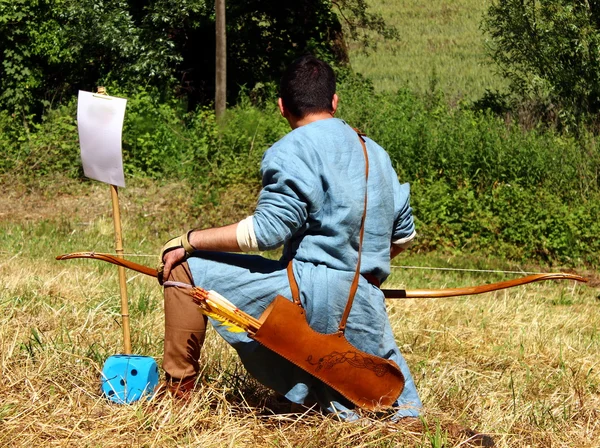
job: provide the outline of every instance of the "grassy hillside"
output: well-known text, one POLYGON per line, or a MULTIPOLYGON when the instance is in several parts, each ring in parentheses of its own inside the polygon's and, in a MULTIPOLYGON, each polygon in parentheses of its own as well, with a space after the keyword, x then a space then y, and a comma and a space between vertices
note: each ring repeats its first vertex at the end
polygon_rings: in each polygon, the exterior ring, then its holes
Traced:
POLYGON ((424 92, 434 83, 452 99, 464 97, 470 99, 478 98, 486 89, 500 88, 503 84, 502 80, 494 74, 493 69, 484 53, 484 37, 479 28, 481 18, 490 2, 489 0, 444 0, 432 2, 424 2, 417 0, 369 0, 372 10, 382 14, 389 24, 397 27, 401 37, 399 41, 383 41, 379 38, 377 50, 366 54, 355 45, 351 46, 351 64, 355 70, 372 79, 377 90, 384 91, 393 91, 405 85, 417 91, 424 92))

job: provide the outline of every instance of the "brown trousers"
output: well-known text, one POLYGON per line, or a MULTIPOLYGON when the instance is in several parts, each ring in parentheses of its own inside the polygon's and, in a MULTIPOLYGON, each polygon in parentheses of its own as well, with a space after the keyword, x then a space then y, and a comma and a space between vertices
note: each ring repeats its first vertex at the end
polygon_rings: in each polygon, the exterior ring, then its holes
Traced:
MULTIPOLYGON (((197 306, 192 300, 185 288, 169 286, 164 288, 164 301, 165 325, 163 367, 167 380, 181 380, 196 377, 200 370, 199 357, 205 337, 207 318, 201 314, 197 306)), ((171 272, 168 280, 180 282, 193 285, 192 276, 186 261, 175 267, 171 272)))

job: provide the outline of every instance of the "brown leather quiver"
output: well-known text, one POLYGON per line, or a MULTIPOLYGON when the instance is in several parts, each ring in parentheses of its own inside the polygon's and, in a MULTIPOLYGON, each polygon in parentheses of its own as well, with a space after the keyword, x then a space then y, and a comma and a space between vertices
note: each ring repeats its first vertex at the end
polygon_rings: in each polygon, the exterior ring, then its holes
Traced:
POLYGON ((404 378, 399 368, 394 362, 360 351, 349 343, 341 331, 331 334, 322 334, 313 330, 307 323, 304 310, 301 306, 279 295, 260 317, 261 328, 251 337, 333 388, 357 406, 368 409, 375 409, 391 406, 403 390, 404 378))

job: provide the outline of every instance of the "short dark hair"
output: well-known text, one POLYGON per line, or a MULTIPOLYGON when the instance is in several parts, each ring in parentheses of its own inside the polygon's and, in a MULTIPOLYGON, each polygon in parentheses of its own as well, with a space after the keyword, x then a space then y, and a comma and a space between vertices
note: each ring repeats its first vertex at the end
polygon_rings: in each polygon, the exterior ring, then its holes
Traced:
POLYGON ((285 71, 280 81, 280 96, 287 110, 293 115, 300 118, 315 113, 332 111, 332 100, 336 90, 335 74, 329 64, 311 55, 305 55, 295 60, 285 71))

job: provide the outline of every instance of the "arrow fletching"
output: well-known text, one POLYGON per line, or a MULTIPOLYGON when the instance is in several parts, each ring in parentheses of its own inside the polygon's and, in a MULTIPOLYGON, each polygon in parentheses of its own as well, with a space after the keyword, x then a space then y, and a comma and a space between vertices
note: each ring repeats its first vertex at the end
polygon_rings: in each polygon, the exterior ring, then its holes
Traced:
POLYGON ((199 307, 201 312, 207 316, 217 320, 231 332, 256 332, 261 325, 259 321, 248 314, 240 310, 228 300, 214 291, 208 291, 202 288, 196 287, 191 290, 190 294, 193 300, 199 307))

